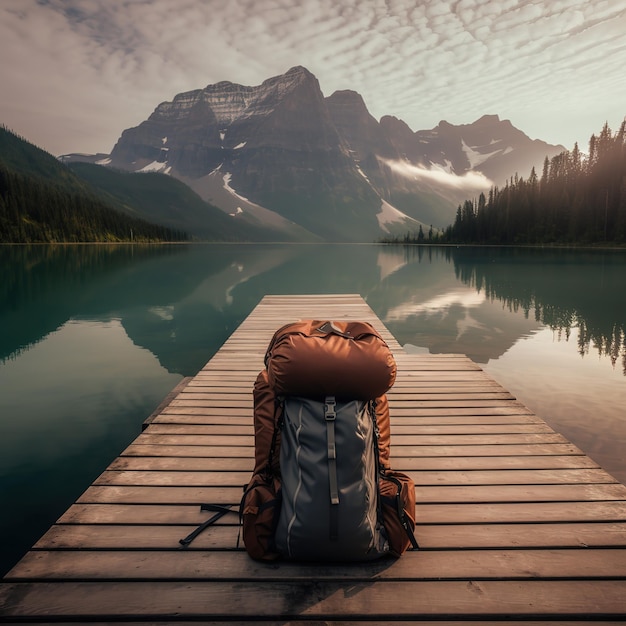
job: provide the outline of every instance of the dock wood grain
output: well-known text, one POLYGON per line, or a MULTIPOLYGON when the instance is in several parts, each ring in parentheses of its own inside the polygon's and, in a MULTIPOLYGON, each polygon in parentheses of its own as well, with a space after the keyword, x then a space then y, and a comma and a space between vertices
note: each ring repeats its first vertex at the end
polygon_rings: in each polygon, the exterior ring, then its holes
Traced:
POLYGON ((424 625, 500 624, 626 624, 626 488, 515 398, 464 355, 408 355, 360 296, 344 294, 311 296, 266 296, 197 376, 182 382, 146 421, 144 429, 44 535, 0 583, 0 622, 11 623, 189 624, 194 623, 416 623, 424 625), (238 544, 238 516, 229 513, 183 550, 178 541, 209 516, 199 508, 205 502, 237 505, 253 465, 252 386, 272 333, 284 323, 302 318, 367 320, 382 333, 398 360, 398 380, 389 395, 392 424, 392 465, 410 474, 416 483, 418 550, 398 559, 362 564, 257 563, 238 544))

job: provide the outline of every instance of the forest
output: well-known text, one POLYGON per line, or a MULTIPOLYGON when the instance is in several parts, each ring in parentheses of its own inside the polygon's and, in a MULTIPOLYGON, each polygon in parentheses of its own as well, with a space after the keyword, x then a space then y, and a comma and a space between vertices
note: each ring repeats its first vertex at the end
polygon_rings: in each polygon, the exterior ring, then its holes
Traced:
POLYGON ((37 148, 4 128, 0 128, 0 243, 107 242, 131 241, 136 242, 171 241, 187 241, 187 233, 170 229, 121 213, 97 195, 52 156, 37 148))
POLYGON ((626 120, 614 134, 606 123, 599 135, 591 135, 587 154, 583 154, 576 143, 572 151, 565 151, 549 160, 546 156, 540 176, 533 168, 526 180, 516 174, 502 187, 492 186, 487 195, 481 193, 478 199, 468 200, 458 207, 455 222, 442 232, 424 234, 423 230, 396 240, 395 243, 441 243, 507 245, 571 245, 626 244, 626 120))

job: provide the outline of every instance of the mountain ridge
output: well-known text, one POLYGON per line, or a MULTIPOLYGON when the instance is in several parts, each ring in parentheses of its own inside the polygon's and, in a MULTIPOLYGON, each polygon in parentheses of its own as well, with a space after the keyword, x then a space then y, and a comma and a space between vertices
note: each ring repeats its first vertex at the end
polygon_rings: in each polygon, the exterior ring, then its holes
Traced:
POLYGON ((300 226, 317 238, 331 240, 372 241, 389 234, 412 231, 424 226, 446 227, 454 218, 457 206, 464 200, 505 181, 518 172, 522 177, 565 148, 530 138, 508 121, 488 113, 472 123, 456 126, 443 120, 434 129, 413 131, 404 121, 392 116, 372 117, 362 96, 353 90, 338 90, 325 98, 316 77, 303 66, 294 66, 284 74, 268 78, 257 87, 223 81, 177 95, 170 101, 161 102, 144 122, 121 133, 108 158, 98 162, 128 171, 158 171, 182 180, 206 200, 244 221, 260 223, 273 221, 300 226))

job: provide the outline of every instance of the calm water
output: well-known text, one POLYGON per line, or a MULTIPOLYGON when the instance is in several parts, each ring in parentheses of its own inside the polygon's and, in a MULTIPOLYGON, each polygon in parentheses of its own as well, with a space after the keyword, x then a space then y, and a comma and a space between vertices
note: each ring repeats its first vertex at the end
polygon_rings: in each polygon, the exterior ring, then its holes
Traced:
POLYGON ((418 352, 465 353, 557 430, 575 443, 621 481, 626 483, 626 374, 626 252, 586 252, 495 249, 393 247, 370 245, 302 245, 102 246, 0 246, 0 573, 5 573, 140 431, 141 423, 183 376, 195 375, 265 294, 360 293, 406 349, 418 352))

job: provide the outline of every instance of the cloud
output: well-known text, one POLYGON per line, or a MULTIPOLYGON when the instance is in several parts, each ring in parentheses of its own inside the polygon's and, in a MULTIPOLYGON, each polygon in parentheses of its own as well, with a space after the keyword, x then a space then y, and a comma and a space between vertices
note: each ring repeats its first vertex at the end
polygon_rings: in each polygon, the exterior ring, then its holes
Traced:
POLYGON ((0 64, 0 121, 55 153, 72 150, 109 151, 122 130, 145 119, 159 103, 179 93, 224 80, 253 86, 298 64, 315 73, 326 96, 338 89, 358 90, 375 118, 389 113, 405 120, 414 131, 434 127, 442 118, 456 124, 471 122, 486 113, 497 113, 531 136, 570 146, 599 130, 606 119, 615 126, 624 117, 626 46, 626 0, 546 0, 539 2, 464 0, 374 0, 364 3, 359 0, 232 0, 226 2, 189 0, 3 0, 0 4, 0 54, 11 61, 0 64))
POLYGON ((452 173, 439 168, 429 169, 398 160, 379 159, 395 173, 407 179, 434 183, 456 189, 470 192, 479 191, 486 191, 495 184, 482 173, 473 171, 468 172, 461 176, 452 173))

